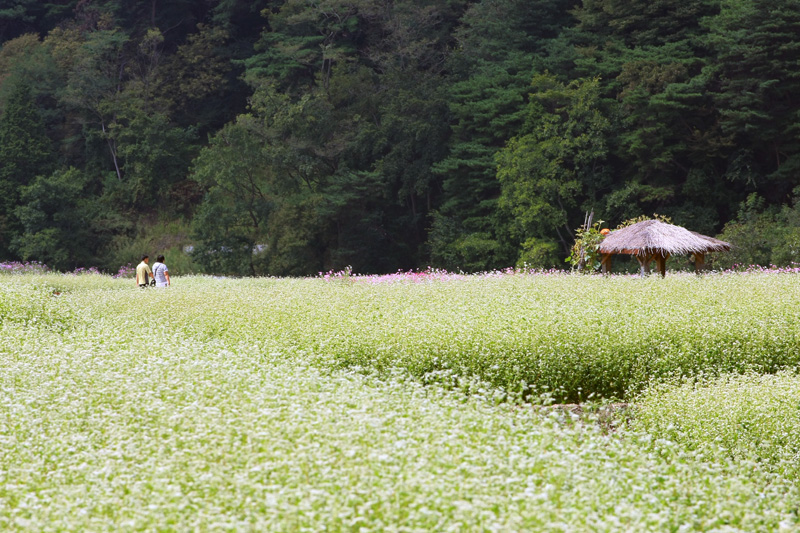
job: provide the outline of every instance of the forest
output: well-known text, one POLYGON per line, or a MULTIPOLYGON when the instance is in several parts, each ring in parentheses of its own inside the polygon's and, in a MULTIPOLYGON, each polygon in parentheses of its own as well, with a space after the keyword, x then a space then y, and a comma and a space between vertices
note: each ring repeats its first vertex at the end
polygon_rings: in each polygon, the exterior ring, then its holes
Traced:
POLYGON ((800 4, 793 0, 328 0, 3 0, 0 4, 0 260, 38 261, 63 271, 94 265, 109 272, 146 254, 164 253, 179 270, 241 276, 297 276, 347 268, 365 274, 429 267, 471 272, 518 266, 561 269, 588 210, 611 228, 630 218, 658 213, 689 229, 730 241, 736 248, 719 262, 785 265, 800 260, 800 4))

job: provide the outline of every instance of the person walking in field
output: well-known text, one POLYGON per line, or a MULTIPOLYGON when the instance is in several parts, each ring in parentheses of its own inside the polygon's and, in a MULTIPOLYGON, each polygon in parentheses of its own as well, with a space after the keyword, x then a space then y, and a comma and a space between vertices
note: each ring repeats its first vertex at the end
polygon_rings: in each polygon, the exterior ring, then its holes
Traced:
POLYGON ((156 287, 164 288, 170 286, 171 283, 168 268, 164 263, 165 259, 164 255, 159 255, 152 268, 154 279, 155 277, 156 287))
POLYGON ((140 263, 136 269, 136 281, 137 285, 141 288, 145 288, 149 285, 149 281, 153 274, 151 269, 149 265, 149 255, 143 255, 140 263))

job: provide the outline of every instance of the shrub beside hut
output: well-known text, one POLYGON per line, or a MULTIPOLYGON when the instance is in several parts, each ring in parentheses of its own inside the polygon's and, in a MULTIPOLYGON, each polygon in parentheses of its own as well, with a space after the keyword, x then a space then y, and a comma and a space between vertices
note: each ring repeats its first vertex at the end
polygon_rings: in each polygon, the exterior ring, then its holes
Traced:
POLYGON ((688 230, 682 227, 653 219, 645 220, 611 232, 601 242, 598 250, 601 255, 601 270, 604 274, 610 271, 612 257, 616 254, 633 255, 639 263, 642 275, 650 273, 650 264, 655 260, 657 270, 665 277, 667 257, 678 255, 693 255, 696 271, 700 272, 705 263, 705 255, 710 252, 730 250, 731 245, 726 242, 688 230))

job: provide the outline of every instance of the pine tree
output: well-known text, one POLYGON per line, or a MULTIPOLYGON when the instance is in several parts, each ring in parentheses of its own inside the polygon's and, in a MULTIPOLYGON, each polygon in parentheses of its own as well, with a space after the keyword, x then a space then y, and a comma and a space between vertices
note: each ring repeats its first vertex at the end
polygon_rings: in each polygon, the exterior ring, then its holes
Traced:
POLYGON ((485 0, 472 4, 460 21, 461 25, 453 34, 458 46, 449 60, 451 74, 445 87, 448 95, 452 129, 447 156, 438 162, 433 170, 442 180, 442 202, 434 217, 428 244, 434 264, 441 267, 471 271, 506 267, 514 258, 514 250, 506 236, 508 222, 497 206, 500 193, 495 155, 522 125, 531 76, 535 64, 543 58, 548 44, 571 19, 568 12, 569 2, 562 0, 546 0, 534 4, 520 0, 485 0))
POLYGON ((763 5, 737 0, 724 0, 720 15, 708 21, 708 45, 716 53, 716 57, 706 70, 711 82, 711 93, 721 115, 720 121, 723 132, 731 137, 739 150, 728 170, 728 177, 733 180, 754 182, 772 201, 783 201, 800 182, 797 177, 800 170, 800 143, 797 136, 800 119, 800 75, 797 68, 800 57, 800 42, 797 38, 800 27, 800 5, 790 0, 776 0, 763 5))
POLYGON ((13 211, 19 202, 21 187, 28 185, 38 175, 49 173, 53 169, 54 159, 51 143, 45 132, 45 124, 27 85, 20 84, 11 94, 0 117, 0 258, 9 256, 8 246, 11 240, 19 231, 18 223, 13 211))

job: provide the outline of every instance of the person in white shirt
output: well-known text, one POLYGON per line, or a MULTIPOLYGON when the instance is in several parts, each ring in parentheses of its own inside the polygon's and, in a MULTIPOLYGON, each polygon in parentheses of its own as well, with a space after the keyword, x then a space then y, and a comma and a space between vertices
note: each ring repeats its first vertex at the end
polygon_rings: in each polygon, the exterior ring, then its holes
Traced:
POLYGON ((159 255, 152 268, 153 276, 155 280, 157 289, 159 287, 163 288, 171 285, 168 268, 164 263, 165 258, 164 255, 159 255))

